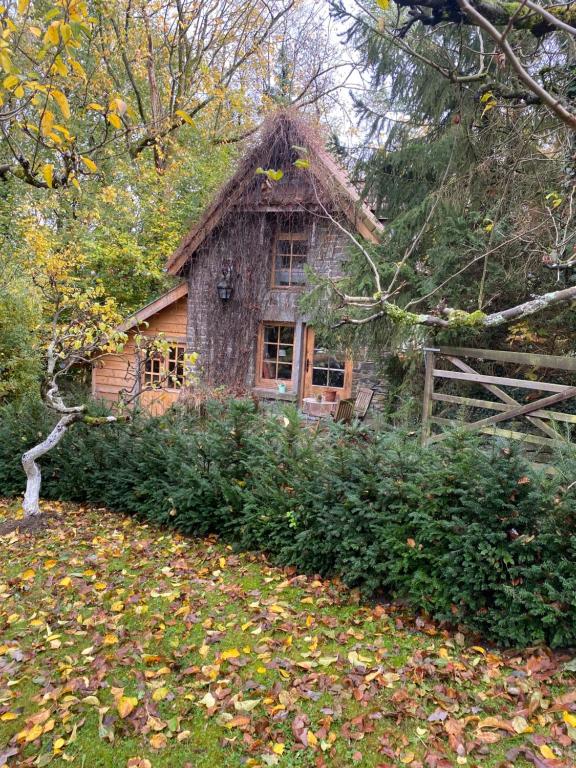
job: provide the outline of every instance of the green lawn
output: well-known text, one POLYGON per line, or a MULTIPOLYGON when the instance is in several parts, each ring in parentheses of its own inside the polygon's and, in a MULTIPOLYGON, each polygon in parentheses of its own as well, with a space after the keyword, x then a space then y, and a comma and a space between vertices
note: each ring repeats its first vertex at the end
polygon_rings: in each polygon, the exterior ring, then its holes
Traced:
MULTIPOLYGON (((576 679, 564 668, 571 655, 532 649, 520 654, 498 653, 459 633, 451 634, 394 608, 368 606, 337 584, 272 567, 260 556, 237 554, 214 540, 189 540, 101 510, 45 504, 56 513, 46 531, 33 536, 13 533, 0 539, 0 766, 74 765, 83 768, 207 768, 251 766, 387 768, 391 766, 442 768, 449 766, 572 766, 576 764, 576 679)), ((0 506, 0 520, 14 515, 15 507, 0 506)))

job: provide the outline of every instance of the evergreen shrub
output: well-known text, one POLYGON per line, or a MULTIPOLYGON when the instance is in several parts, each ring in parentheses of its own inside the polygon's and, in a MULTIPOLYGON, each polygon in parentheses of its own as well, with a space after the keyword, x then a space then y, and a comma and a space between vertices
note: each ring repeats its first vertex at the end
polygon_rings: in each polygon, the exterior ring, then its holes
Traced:
MULTIPOLYGON (((215 533, 238 548, 265 550, 275 562, 326 576, 337 576, 366 595, 393 597, 440 620, 466 626, 503 645, 541 643, 559 646, 576 645, 576 485, 572 485, 576 461, 569 456, 554 477, 533 470, 515 449, 504 444, 480 445, 475 437, 458 433, 431 448, 422 448, 415 436, 396 431, 373 431, 361 425, 324 424, 319 430, 301 423, 295 410, 276 416, 260 411, 251 400, 211 405, 202 416, 174 410, 157 419, 137 415, 130 423, 96 427, 75 424, 61 444, 42 460, 44 497, 103 505, 192 536, 215 533)), ((0 496, 16 496, 23 491, 24 480, 19 454, 47 433, 54 420, 39 403, 6 405, 0 412, 0 496)))

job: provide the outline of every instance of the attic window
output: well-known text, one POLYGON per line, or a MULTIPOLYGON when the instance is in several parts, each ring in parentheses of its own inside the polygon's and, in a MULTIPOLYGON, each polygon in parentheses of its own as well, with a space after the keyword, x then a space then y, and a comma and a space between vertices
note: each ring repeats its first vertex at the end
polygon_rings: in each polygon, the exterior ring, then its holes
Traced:
POLYGON ((305 269, 309 247, 309 235, 302 223, 297 219, 281 223, 275 242, 272 283, 273 287, 280 288, 287 288, 303 286, 306 282, 305 269))

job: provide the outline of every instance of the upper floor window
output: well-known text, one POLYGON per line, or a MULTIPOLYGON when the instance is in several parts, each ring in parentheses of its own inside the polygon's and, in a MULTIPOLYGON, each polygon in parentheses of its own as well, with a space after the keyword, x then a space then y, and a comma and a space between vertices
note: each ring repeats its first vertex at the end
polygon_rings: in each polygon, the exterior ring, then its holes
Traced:
POLYGON ((285 222, 277 234, 275 245, 272 282, 273 287, 282 288, 298 287, 305 285, 305 269, 309 247, 309 236, 299 221, 285 222))

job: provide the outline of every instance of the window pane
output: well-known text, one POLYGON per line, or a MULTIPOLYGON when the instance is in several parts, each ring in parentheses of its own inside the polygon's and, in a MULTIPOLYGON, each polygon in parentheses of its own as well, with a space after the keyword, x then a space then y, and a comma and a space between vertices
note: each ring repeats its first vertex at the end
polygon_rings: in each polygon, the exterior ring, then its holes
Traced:
POLYGON ((279 327, 274 325, 264 325, 264 338, 265 342, 277 342, 278 338, 278 333, 279 327))
POLYGON ((294 340, 294 327, 290 326, 279 326, 280 336, 280 341, 285 344, 293 344, 294 340))
POLYGON ((295 255, 304 255, 308 253, 308 242, 305 240, 294 240, 292 243, 292 253, 295 255))
POLYGON ((292 241, 288 239, 278 239, 277 244, 277 250, 278 254, 291 254, 291 249, 292 241))
POLYGON ((306 281, 306 277, 304 269, 306 263, 306 259, 302 257, 293 257, 292 267, 291 284, 294 285, 304 285, 306 281))
POLYGON ((330 370, 328 373, 329 387, 342 388, 344 387, 344 370, 330 370))
POLYGON ((284 380, 290 380, 292 377, 292 364, 280 364, 277 370, 277 374, 276 378, 284 380))
POLYGON ((276 362, 274 361, 264 360, 262 366, 262 375, 261 373, 263 379, 276 379, 276 362))
POLYGON ((313 368, 312 379, 312 384, 315 386, 328 386, 328 372, 326 369, 318 368, 313 368))
POLYGON ((318 348, 314 350, 313 366, 320 368, 328 368, 329 358, 328 353, 323 349, 318 349, 318 348))

